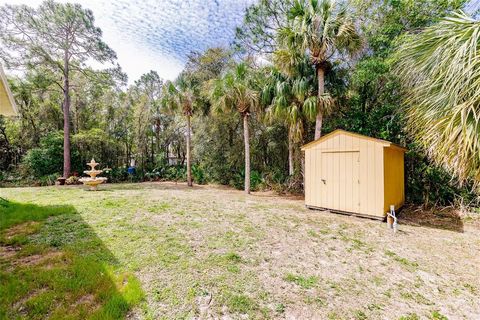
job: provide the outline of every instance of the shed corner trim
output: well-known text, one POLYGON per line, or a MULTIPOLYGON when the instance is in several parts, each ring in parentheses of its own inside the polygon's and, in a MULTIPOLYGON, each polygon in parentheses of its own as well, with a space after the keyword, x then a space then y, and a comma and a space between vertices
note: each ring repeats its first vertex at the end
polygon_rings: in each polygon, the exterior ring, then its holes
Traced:
POLYGON ((8 99, 10 103, 10 107, 12 108, 13 113, 15 116, 18 115, 18 110, 12 93, 8 84, 6 76, 3 69, 2 65, 0 63, 0 81, 4 88, 7 95, 8 99))

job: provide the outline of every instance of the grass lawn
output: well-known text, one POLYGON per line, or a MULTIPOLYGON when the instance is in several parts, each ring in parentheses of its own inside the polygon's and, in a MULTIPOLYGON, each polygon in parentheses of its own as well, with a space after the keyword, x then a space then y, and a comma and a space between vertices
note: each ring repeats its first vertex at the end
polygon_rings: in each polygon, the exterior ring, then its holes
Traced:
POLYGON ((10 201, 0 201, 0 318, 19 319, 116 319, 126 317, 130 319, 237 318, 343 319, 478 319, 480 315, 480 232, 475 226, 465 225, 462 232, 400 224, 400 231, 395 235, 388 231, 384 223, 305 209, 302 200, 288 199, 261 193, 245 196, 242 192, 214 186, 195 186, 192 190, 183 184, 165 183, 144 183, 140 184, 104 185, 99 192, 90 192, 81 187, 59 187, 0 189, 0 195, 10 201))

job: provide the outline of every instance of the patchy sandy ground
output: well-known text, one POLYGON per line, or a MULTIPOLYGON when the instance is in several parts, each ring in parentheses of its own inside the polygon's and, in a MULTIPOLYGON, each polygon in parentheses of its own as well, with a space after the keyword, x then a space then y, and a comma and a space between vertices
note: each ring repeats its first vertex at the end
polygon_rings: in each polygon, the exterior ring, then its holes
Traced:
MULTIPOLYGON (((412 225, 414 219, 409 216, 408 225, 400 223, 400 231, 394 235, 382 222, 305 209, 302 200, 278 197, 268 193, 258 193, 248 196, 239 191, 213 186, 195 186, 192 190, 183 184, 165 183, 102 185, 103 191, 89 192, 79 187, 2 189, 0 194, 13 200, 46 204, 72 204, 124 268, 135 273, 141 281, 147 297, 144 305, 131 313, 130 318, 164 318, 231 319, 262 318, 285 319, 446 319, 480 319, 480 230, 475 225, 456 220, 454 231, 430 227, 412 225)), ((39 233, 47 236, 49 228, 48 222, 39 233)), ((57 217, 50 220, 53 227, 57 217)))

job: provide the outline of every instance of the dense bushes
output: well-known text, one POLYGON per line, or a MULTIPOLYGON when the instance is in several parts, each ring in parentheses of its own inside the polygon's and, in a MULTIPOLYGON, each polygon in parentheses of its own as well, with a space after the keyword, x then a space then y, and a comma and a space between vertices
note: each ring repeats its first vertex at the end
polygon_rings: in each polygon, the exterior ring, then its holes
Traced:
MULTIPOLYGON (((229 184, 237 189, 244 189, 245 173, 244 169, 239 172, 234 174, 232 179, 229 184)), ((263 179, 260 173, 252 169, 250 177, 251 189, 253 191, 258 190, 261 186, 262 188, 263 179)))
POLYGON ((102 165, 100 167, 118 167, 126 164, 127 160, 123 157, 124 153, 121 145, 117 140, 113 139, 104 131, 98 128, 93 128, 93 129, 82 131, 72 136, 71 138, 73 149, 78 152, 81 162, 81 166, 80 168, 72 166, 78 172, 82 172, 85 167, 85 163, 90 161, 93 158, 102 165))
POLYGON ((201 184, 206 184, 207 180, 206 181, 206 176, 204 170, 199 166, 195 165, 193 166, 192 167, 192 173, 193 181, 198 184, 203 185, 201 184))
MULTIPOLYGON (((109 166, 118 167, 121 160, 118 143, 107 137, 105 133, 99 129, 94 129, 73 135, 71 139, 72 143, 71 149, 72 173, 81 175, 82 172, 87 169, 86 163, 93 158, 100 163, 100 167, 104 168, 109 166)), ((60 176, 63 169, 63 131, 55 131, 48 134, 40 139, 39 147, 28 150, 23 160, 23 168, 25 174, 38 178, 53 174, 60 176)))
MULTIPOLYGON (((186 165, 165 165, 157 167, 153 170, 146 173, 144 179, 151 181, 180 181, 184 182, 187 180, 186 165)), ((202 168, 197 165, 192 165, 192 173, 193 181, 198 184, 203 184, 207 183, 205 173, 202 168)))
POLYGON ((416 145, 411 144, 410 149, 406 154, 405 158, 406 186, 406 196, 409 202, 414 203, 427 205, 456 205, 460 202, 469 206, 480 206, 479 197, 475 194, 473 186, 468 184, 460 185, 450 174, 440 167, 433 165, 416 145))
MULTIPOLYGON (((40 146, 37 148, 30 149, 25 156, 23 160, 23 164, 25 172, 33 177, 38 178, 54 174, 60 175, 63 169, 63 133, 59 131, 55 132, 51 132, 40 140, 40 146)), ((72 163, 78 162, 78 153, 74 148, 72 151, 72 163)))

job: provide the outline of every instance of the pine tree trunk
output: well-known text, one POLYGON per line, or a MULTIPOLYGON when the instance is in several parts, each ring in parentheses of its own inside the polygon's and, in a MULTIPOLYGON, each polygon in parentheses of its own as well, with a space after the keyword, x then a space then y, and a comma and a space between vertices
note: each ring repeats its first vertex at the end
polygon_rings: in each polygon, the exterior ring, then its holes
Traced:
POLYGON ((245 193, 248 194, 250 193, 250 152, 249 133, 248 118, 248 114, 245 113, 243 116, 244 135, 245 155, 245 193))
MULTIPOLYGON (((325 72, 323 68, 317 66, 318 91, 318 96, 319 100, 324 93, 325 91, 325 72)), ((322 108, 319 108, 317 113, 315 127, 315 140, 319 139, 321 137, 321 133, 323 121, 323 112, 322 108)))
POLYGON ((64 63, 64 89, 63 87, 64 95, 64 104, 63 108, 64 116, 64 154, 63 177, 67 179, 70 175, 71 166, 70 143, 70 95, 69 72, 69 65, 68 52, 65 52, 64 63))
POLYGON ((191 167, 191 145, 190 147, 191 141, 191 116, 187 114, 187 131, 186 140, 187 148, 186 152, 187 170, 187 182, 188 186, 193 186, 192 180, 191 167))
POLYGON ((288 154, 289 172, 289 176, 293 176, 294 172, 294 144, 291 137, 290 138, 290 134, 289 133, 288 142, 288 154))

